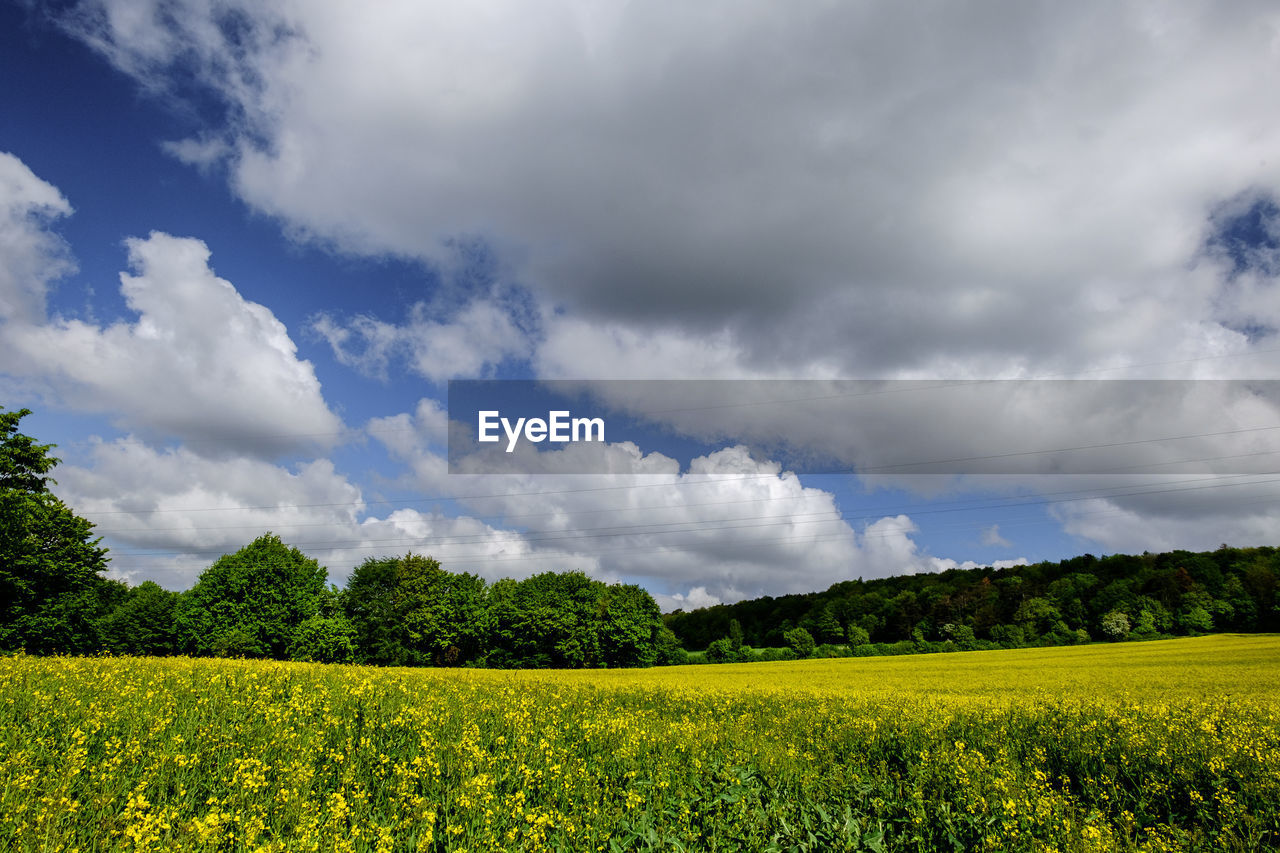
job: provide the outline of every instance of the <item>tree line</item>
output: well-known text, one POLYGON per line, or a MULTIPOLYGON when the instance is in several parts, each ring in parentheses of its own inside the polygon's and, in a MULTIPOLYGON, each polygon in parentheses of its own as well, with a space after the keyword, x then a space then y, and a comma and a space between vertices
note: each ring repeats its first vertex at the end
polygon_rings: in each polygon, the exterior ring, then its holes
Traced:
POLYGON ((1224 545, 1211 552, 1175 551, 1157 554, 1095 556, 1088 554, 1060 561, 996 569, 986 567, 836 583, 824 592, 761 598, 666 615, 664 621, 687 649, 707 649, 707 660, 748 660, 784 656, 815 654, 881 654, 1055 645, 1198 634, 1214 631, 1263 632, 1280 631, 1280 550, 1272 547, 1234 548, 1224 545))
POLYGON ((370 558, 355 569, 343 589, 328 583, 325 567, 270 533, 213 562, 187 591, 176 593, 149 581, 133 586, 104 576, 109 556, 90 525, 49 491, 49 473, 59 460, 17 428, 25 410, 0 413, 0 651, 24 650, 30 653, 230 656, 411 666, 628 667, 682 662, 684 653, 661 619, 661 612, 650 594, 636 585, 602 583, 578 571, 540 573, 520 581, 505 579, 489 584, 474 574, 447 572, 435 558, 413 554, 370 558))
POLYGON ((550 667, 635 667, 678 662, 678 643, 662 623, 658 606, 647 592, 635 585, 606 584, 578 572, 544 572, 519 581, 504 578, 490 585, 474 574, 449 572, 430 556, 371 557, 354 570, 344 589, 328 584, 326 570, 313 559, 268 533, 233 554, 224 555, 207 568, 188 591, 174 594, 149 581, 117 593, 118 601, 95 623, 96 637, 86 638, 111 652, 138 655, 188 654, 406 666, 495 666, 507 668, 550 667))
POLYGON ((430 556, 375 557, 356 567, 343 589, 329 584, 325 568, 270 533, 209 565, 190 590, 175 593, 149 581, 135 587, 104 577, 109 556, 87 520, 78 517, 49 490, 49 473, 59 460, 17 428, 28 411, 0 411, 0 650, 36 653, 234 656, 411 666, 610 667, 684 663, 689 649, 707 650, 693 659, 722 662, 849 654, 864 655, 1069 644, 1228 631, 1280 631, 1280 549, 1267 547, 1079 558, 998 569, 989 567, 840 582, 823 592, 762 598, 663 616, 650 593, 635 585, 602 583, 579 572, 550 572, 487 583, 477 575, 449 572, 430 556))

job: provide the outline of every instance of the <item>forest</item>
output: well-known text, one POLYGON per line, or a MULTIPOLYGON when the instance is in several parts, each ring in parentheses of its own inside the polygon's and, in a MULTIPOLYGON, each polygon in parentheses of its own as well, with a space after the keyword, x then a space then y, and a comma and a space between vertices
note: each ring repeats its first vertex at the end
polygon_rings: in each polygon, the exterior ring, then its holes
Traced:
POLYGON ((664 621, 687 649, 708 649, 711 659, 759 659, 760 649, 811 650, 819 654, 884 654, 1073 644, 1101 640, 1143 639, 1215 632, 1270 632, 1280 630, 1280 603, 1277 599, 1280 551, 1273 547, 1235 548, 1224 545, 1211 552, 1174 551, 1157 554, 1095 556, 1087 554, 1060 561, 997 569, 989 567, 838 582, 824 592, 761 598, 666 615, 664 621))

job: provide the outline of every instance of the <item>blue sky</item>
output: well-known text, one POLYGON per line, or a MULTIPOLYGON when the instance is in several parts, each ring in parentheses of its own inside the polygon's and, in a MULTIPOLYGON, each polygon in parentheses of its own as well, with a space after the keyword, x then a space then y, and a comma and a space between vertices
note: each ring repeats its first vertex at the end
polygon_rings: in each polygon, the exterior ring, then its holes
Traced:
POLYGON ((1280 349, 1280 118, 1267 109, 1279 70, 1280 21, 1268 4, 1095 4, 1009 9, 996 18, 984 4, 938 3, 925 14, 890 2, 814 7, 727 3, 382 4, 0 0, 0 406, 33 409, 26 431, 59 445, 58 492, 106 536, 115 575, 185 589, 211 560, 270 529, 322 560, 338 583, 365 557, 416 550, 491 579, 571 568, 646 585, 666 608, 823 588, 841 579, 1075 555, 1276 543, 1275 401, 1235 383, 1188 382, 1157 404, 1122 383, 1095 395, 1063 396, 1052 382, 996 404, 981 391, 913 393, 892 411, 841 421, 809 398, 781 407, 731 406, 735 380, 852 380, 1273 379, 1280 349), (654 396, 643 384, 610 383, 600 405, 647 427, 625 437, 526 458, 508 473, 448 474, 448 381, 492 378, 539 380, 726 379, 717 391, 654 396), (1116 444, 1088 473, 865 474, 880 461, 927 461, 1116 444), (795 475, 770 454, 780 443, 840 459, 850 474, 795 475))

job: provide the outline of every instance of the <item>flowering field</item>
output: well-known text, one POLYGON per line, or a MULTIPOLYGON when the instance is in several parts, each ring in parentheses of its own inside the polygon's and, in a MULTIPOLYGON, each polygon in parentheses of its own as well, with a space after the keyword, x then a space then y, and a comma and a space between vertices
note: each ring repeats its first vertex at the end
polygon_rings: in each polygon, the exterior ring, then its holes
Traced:
POLYGON ((561 671, 410 670, 193 659, 0 658, 0 850, 994 850, 1266 850, 1280 846, 1280 636, 1249 635, 1065 648, 643 670, 561 671))

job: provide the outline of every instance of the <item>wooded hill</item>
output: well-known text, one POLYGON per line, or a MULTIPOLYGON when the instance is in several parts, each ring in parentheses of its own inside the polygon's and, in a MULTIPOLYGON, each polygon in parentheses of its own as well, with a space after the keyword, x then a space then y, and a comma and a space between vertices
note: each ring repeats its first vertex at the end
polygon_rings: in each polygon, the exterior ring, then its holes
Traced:
POLYGON ((1089 554, 1065 560, 999 569, 989 567, 836 583, 824 592, 761 598, 664 615, 665 622, 688 650, 703 649, 715 641, 740 633, 743 645, 759 648, 790 645, 784 635, 801 627, 819 644, 949 643, 956 648, 1012 647, 1225 631, 1259 632, 1280 630, 1280 604, 1277 600, 1280 550, 1271 547, 1235 548, 1224 546, 1211 552, 1176 551, 1158 554, 1094 556, 1089 554))

